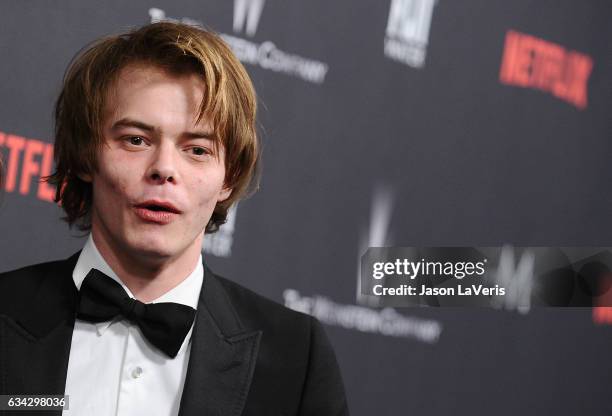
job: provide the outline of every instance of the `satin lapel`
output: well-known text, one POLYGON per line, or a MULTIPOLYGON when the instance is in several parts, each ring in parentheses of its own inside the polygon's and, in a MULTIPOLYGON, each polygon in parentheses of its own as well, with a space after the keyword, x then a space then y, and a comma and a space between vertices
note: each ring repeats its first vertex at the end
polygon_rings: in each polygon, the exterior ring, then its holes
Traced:
POLYGON ((193 334, 189 363, 179 412, 179 416, 212 415, 234 416, 241 415, 249 389, 257 357, 261 331, 246 332, 236 314, 226 292, 219 281, 205 266, 203 286, 200 296, 193 334))
POLYGON ((3 347, 6 359, 2 364, 6 371, 6 385, 7 393, 37 394, 63 394, 64 392, 69 355, 74 324, 74 312, 76 303, 77 291, 72 278, 72 271, 80 253, 77 253, 63 262, 52 262, 44 272, 45 276, 29 301, 15 317, 5 317, 6 326, 3 335, 3 347))

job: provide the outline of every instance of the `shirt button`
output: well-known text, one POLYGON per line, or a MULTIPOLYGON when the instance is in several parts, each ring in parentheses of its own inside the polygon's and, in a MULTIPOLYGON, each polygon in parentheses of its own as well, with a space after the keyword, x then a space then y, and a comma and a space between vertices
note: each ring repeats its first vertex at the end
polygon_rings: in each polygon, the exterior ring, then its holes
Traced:
POLYGON ((131 374, 134 379, 141 377, 143 373, 143 369, 139 366, 138 366, 133 369, 131 374))

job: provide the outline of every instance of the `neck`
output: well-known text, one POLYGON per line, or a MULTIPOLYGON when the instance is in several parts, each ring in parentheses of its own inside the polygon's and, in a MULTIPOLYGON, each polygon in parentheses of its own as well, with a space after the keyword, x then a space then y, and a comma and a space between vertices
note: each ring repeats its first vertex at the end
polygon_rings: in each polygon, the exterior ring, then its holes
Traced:
POLYGON ((138 300, 145 303, 153 301, 177 286, 189 276, 196 267, 200 257, 203 235, 198 238, 186 250, 174 256, 162 256, 135 252, 115 246, 105 235, 94 227, 92 227, 92 237, 96 247, 105 261, 138 300))

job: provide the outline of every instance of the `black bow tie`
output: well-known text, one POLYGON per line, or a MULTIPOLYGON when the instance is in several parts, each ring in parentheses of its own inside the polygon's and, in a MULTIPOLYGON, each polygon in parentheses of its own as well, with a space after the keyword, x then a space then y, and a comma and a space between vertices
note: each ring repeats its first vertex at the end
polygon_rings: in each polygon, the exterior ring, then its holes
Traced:
POLYGON ((146 304, 129 296, 119 283, 97 269, 91 269, 85 278, 80 288, 77 315, 79 319, 95 323, 108 321, 119 315, 138 325, 142 333, 149 342, 172 358, 176 356, 194 320, 196 311, 188 306, 175 303, 154 303, 146 304))

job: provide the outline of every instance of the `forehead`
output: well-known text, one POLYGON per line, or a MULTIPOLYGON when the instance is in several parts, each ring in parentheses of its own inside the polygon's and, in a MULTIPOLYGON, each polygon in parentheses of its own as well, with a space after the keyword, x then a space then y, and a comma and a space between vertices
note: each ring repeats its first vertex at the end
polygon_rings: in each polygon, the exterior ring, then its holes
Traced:
POLYGON ((109 86, 105 98, 104 120, 114 119, 126 112, 155 114, 156 112, 171 111, 175 113, 184 113, 196 121, 205 92, 205 85, 202 77, 194 73, 175 74, 157 65, 137 62, 129 64, 123 67, 109 86))

